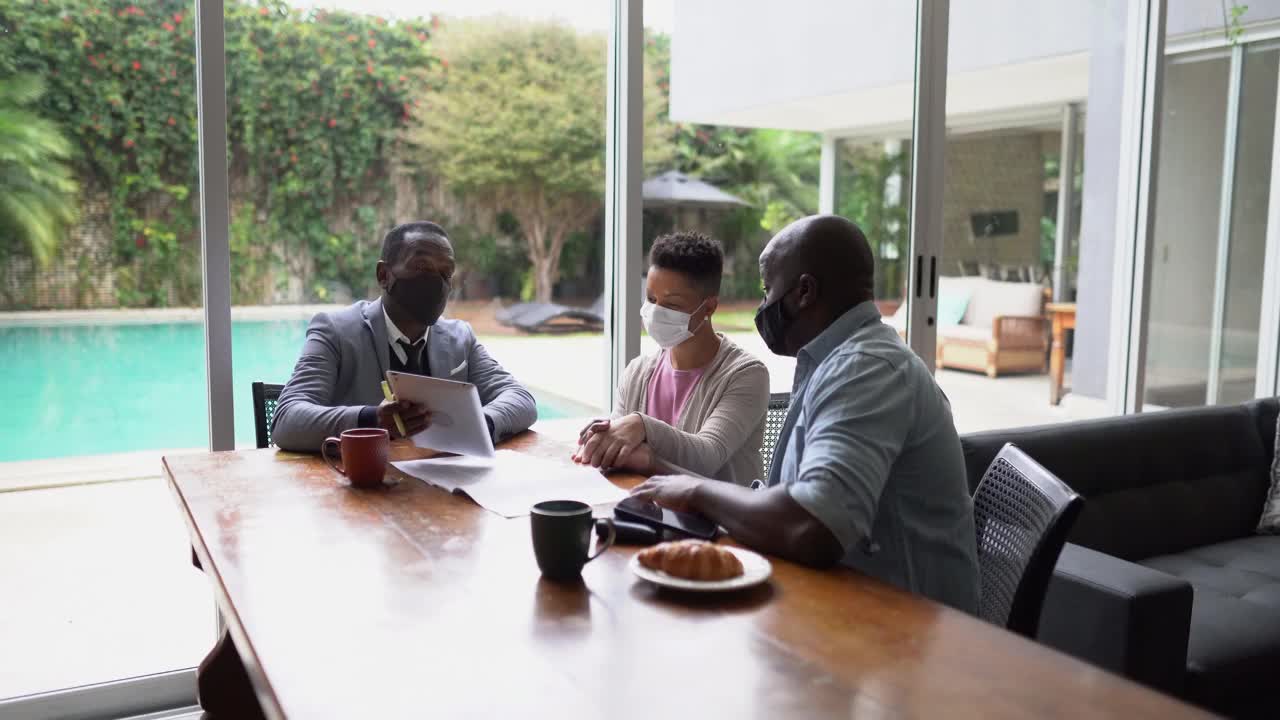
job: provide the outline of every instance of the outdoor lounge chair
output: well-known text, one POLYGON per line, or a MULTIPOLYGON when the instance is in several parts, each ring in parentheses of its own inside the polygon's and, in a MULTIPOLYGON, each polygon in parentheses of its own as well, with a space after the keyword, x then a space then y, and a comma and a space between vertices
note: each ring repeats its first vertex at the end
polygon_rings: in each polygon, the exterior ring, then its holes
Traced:
POLYGON ((526 302, 514 304, 496 312, 495 319, 501 324, 531 333, 559 333, 593 331, 600 331, 604 324, 603 310, 604 300, 602 295, 590 308, 573 307, 554 303, 526 302))

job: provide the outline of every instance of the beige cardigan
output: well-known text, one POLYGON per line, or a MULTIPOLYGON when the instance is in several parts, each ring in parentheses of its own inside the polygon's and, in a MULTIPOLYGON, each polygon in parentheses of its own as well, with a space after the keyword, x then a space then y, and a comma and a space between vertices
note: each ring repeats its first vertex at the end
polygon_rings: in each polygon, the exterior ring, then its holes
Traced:
POLYGON ((761 448, 769 399, 769 374, 764 364, 723 335, 718 335, 721 342, 719 350, 685 403, 676 427, 646 415, 647 388, 663 352, 639 357, 628 364, 616 394, 613 417, 618 417, 639 412, 644 422, 646 438, 656 457, 697 474, 746 486, 762 475, 761 448))

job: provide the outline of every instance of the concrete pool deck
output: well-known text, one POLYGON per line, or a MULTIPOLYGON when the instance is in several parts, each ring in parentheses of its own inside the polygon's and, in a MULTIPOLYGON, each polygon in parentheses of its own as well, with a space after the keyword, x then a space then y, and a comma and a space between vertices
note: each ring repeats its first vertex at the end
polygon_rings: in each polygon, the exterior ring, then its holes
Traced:
MULTIPOLYGON (((601 335, 547 336, 506 335, 480 338, 494 357, 540 396, 571 414, 584 416, 602 413, 607 406, 605 344, 601 335)), ((937 372, 938 382, 951 400, 957 428, 962 433, 1092 418, 1110 414, 1103 401, 1068 394, 1057 408, 1048 404, 1048 375, 1024 375, 991 379, 981 374, 944 370, 937 372)), ((0 463, 0 492, 153 477, 159 476, 161 455, 197 451, 201 448, 175 448, 114 454, 0 463)), ((771 355, 756 333, 729 333, 729 338, 764 360, 770 369, 772 392, 789 392, 794 371, 794 359, 771 355)), ((281 315, 263 312, 244 314, 243 319, 279 320, 281 315)), ((293 318, 312 314, 316 306, 299 306, 289 309, 293 318)), ((657 348, 647 337, 642 338, 642 352, 651 352, 657 348)), ((159 311, 168 322, 177 322, 178 311, 159 311)), ((288 378, 263 378, 281 383, 288 378)), ((151 322, 161 321, 153 314, 151 322)), ((275 313, 283 309, 269 308, 275 313)))
MULTIPOLYGON (((57 310, 0 312, 0 327, 26 327, 166 323, 203 322, 203 308, 192 308, 57 310)), ((232 308, 232 321, 253 321, 310 320, 317 312, 339 310, 343 305, 317 305, 244 306, 232 308)))
MULTIPOLYGON (((450 305, 451 315, 471 321, 488 351, 541 398, 572 415, 598 415, 612 404, 612 390, 606 387, 606 344, 603 335, 527 335, 497 326, 492 317, 497 305, 491 302, 461 302, 450 305)), ((1009 376, 992 380, 980 374, 943 370, 936 377, 951 401, 957 427, 962 433, 1091 418, 1110 414, 1103 401, 1068 394, 1059 407, 1048 405, 1048 375, 1009 376)), ((122 453, 0 463, 0 492, 155 477, 160 474, 160 458, 166 454, 202 451, 198 447, 134 451, 122 453)), ((204 314, 200 308, 171 308, 12 312, 0 313, 0 327, 65 327, 69 326, 201 322, 204 314)), ((731 332, 728 337, 763 360, 770 369, 772 392, 790 392, 795 359, 772 355, 755 332, 731 332)), ((317 312, 339 310, 343 305, 300 305, 232 307, 232 320, 242 322, 298 321, 310 319, 317 312)), ((657 348, 647 336, 641 338, 641 352, 652 352, 657 348)), ((268 382, 284 382, 287 378, 260 378, 268 382)))

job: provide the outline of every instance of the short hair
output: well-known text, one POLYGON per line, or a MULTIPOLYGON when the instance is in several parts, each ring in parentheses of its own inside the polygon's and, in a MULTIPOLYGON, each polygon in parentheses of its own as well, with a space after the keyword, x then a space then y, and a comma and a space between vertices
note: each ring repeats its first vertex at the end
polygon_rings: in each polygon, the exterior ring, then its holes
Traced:
POLYGON ((416 221, 399 225, 388 231, 384 237, 381 252, 381 260, 389 264, 394 264, 400 258, 407 236, 420 234, 437 235, 447 241, 448 237, 444 229, 438 224, 428 221, 416 221))
POLYGON ((688 276, 695 285, 709 295, 718 295, 720 291, 724 258, 721 242, 694 231, 682 231, 663 235, 656 239, 651 249, 649 261, 651 266, 678 272, 688 276))

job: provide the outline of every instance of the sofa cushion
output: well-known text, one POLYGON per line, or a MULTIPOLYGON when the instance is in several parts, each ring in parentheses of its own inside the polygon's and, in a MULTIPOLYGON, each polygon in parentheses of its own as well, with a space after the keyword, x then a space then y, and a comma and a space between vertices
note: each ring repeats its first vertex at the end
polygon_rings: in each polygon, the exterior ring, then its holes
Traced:
POLYGON ((1004 443, 1013 442, 1087 499, 1068 540, 1130 561, 1253 535, 1268 486, 1267 448, 1261 443, 1251 406, 1234 405, 1149 413, 1081 422, 971 434, 961 437, 969 480, 973 487, 1004 443))
POLYGON ((1038 316, 1042 315, 1043 289, 1039 284, 995 281, 977 278, 971 287, 971 294, 964 318, 964 323, 973 326, 990 328, 996 316, 1038 316))
POLYGON ((1254 708, 1258 698, 1272 692, 1280 665, 1280 537, 1253 536, 1196 548, 1180 553, 1149 558, 1140 563, 1191 582, 1194 595, 1187 655, 1186 695, 1189 699, 1224 712, 1254 708))
POLYGON ((938 326, 937 337, 941 340, 957 340, 981 343, 985 343, 992 340, 992 331, 990 327, 979 327, 967 325, 938 326))

